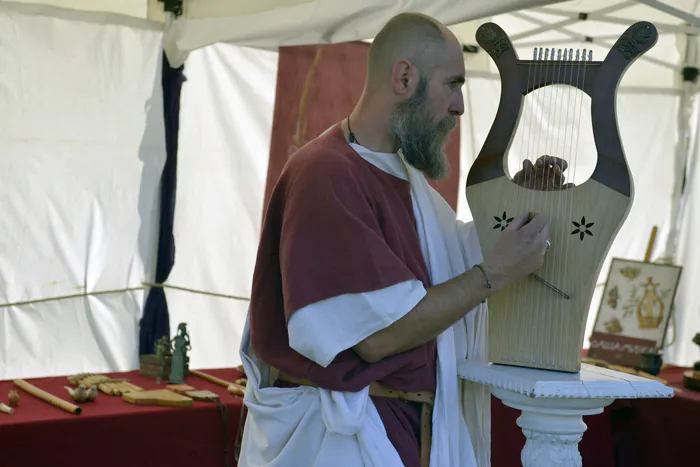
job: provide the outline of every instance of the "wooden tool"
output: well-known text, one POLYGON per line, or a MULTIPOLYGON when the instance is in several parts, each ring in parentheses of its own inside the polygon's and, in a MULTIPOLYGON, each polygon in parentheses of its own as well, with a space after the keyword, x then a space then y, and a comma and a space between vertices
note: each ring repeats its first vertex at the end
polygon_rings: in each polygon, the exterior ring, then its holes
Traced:
POLYGON ((14 384, 20 389, 54 406, 74 414, 79 415, 82 413, 82 409, 78 406, 59 398, 21 379, 15 379, 14 384))
POLYGON ((172 391, 179 394, 183 394, 189 391, 193 391, 196 389, 193 387, 188 385, 182 384, 173 384, 171 385, 167 385, 166 384, 165 389, 172 391))
POLYGON ((202 379, 217 385, 224 387, 231 393, 238 396, 245 396, 245 387, 238 384, 227 381, 202 372, 197 370, 189 370, 189 374, 196 376, 202 379))
POLYGON ((178 407, 188 407, 193 405, 193 400, 190 398, 172 391, 165 389, 158 390, 131 392, 127 393, 122 396, 124 401, 137 405, 152 405, 178 407))
POLYGON ((196 370, 189 370, 189 374, 200 378, 204 380, 223 387, 227 387, 233 383, 224 380, 200 371, 196 370))
POLYGON ((9 406, 3 403, 0 403, 0 412, 2 412, 8 414, 13 414, 14 410, 9 406))
POLYGON ((242 397, 245 396, 245 388, 242 386, 235 384, 231 384, 231 385, 227 387, 227 390, 234 395, 242 397))
POLYGON ((644 262, 650 263, 653 250, 658 229, 657 225, 653 226, 651 234, 648 243, 646 252, 644 258, 644 262))
POLYGON ((589 310, 599 273, 609 249, 630 211, 634 193, 631 173, 625 157, 618 130, 615 102, 618 85, 627 68, 657 42, 657 29, 650 22, 636 22, 624 32, 602 61, 594 61, 590 50, 559 49, 539 48, 530 60, 520 59, 507 34, 496 24, 489 22, 478 27, 476 39, 498 68, 501 80, 501 97, 498 110, 488 135, 468 174, 466 185, 466 195, 484 258, 489 257, 503 232, 515 219, 532 212, 545 215, 549 222, 549 245, 540 239, 543 250, 547 247, 543 267, 515 283, 503 288, 488 299, 488 360, 493 363, 570 372, 580 372, 583 342, 589 310), (578 131, 591 118, 597 161, 591 175, 586 161, 577 166, 579 145, 578 131), (532 92, 543 94, 545 125, 540 121, 530 122, 532 113, 522 108, 532 92), (533 164, 546 154, 541 170, 542 180, 533 181, 525 159, 533 164), (516 181, 509 168, 517 163, 516 157, 509 161, 509 154, 517 154, 523 168, 516 181), (582 119, 584 97, 576 95, 585 93, 590 100, 590 115, 582 119), (562 168, 568 182, 574 182, 575 186, 562 185, 562 168), (562 159, 569 164, 563 168, 562 159))
POLYGON ((195 390, 191 391, 184 392, 184 395, 198 401, 215 402, 220 400, 220 396, 212 391, 204 390, 195 390))
POLYGON ((73 385, 77 386, 83 383, 87 388, 95 384, 101 392, 111 396, 120 396, 129 392, 139 391, 143 391, 143 389, 128 382, 128 379, 113 379, 102 374, 86 373, 69 376, 68 379, 73 385))

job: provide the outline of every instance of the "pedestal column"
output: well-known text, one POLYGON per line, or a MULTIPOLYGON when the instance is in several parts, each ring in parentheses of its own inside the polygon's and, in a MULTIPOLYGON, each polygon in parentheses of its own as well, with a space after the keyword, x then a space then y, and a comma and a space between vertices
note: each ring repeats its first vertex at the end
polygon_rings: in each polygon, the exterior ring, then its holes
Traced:
POLYGON ((604 407, 612 403, 614 399, 561 399, 535 398, 504 389, 492 388, 492 394, 508 406, 521 411, 521 416, 516 420, 526 438, 526 443, 521 454, 522 467, 582 467, 582 460, 578 446, 587 428, 581 417, 603 413, 604 407))
POLYGON ((578 374, 507 366, 471 360, 462 360, 458 365, 458 376, 466 380, 489 386, 491 393, 506 405, 521 411, 517 423, 526 437, 526 443, 521 454, 522 467, 582 467, 582 460, 578 447, 587 427, 583 421, 582 416, 599 414, 616 399, 661 398, 673 398, 674 390, 660 382, 621 372, 584 364, 578 374))

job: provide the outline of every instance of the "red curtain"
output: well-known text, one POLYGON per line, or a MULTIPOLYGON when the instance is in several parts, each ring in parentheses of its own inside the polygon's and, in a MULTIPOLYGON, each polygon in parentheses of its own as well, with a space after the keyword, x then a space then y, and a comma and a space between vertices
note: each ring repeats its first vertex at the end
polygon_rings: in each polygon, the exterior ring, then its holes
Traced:
MULTIPOLYGON (((286 47, 279 48, 279 57, 277 84, 270 153, 265 195, 265 204, 287 160, 296 149, 346 117, 353 109, 360 97, 365 83, 366 57, 369 45, 360 41, 339 44, 286 47)), ((449 178, 432 184, 456 211, 459 177, 459 129, 455 129, 446 150, 452 170, 449 178)))

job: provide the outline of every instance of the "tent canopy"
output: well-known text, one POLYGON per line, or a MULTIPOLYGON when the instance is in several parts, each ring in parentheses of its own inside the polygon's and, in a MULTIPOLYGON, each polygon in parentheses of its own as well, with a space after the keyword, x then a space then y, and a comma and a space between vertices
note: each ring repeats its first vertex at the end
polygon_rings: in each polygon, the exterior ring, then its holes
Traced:
MULTIPOLYGON (((183 0, 182 15, 164 14, 164 6, 179 2, 152 0, 0 0, 0 54, 9 65, 0 70, 0 104, 9 111, 0 116, 1 163, 10 182, 0 187, 0 200, 11 207, 0 221, 0 284, 0 333, 6 336, 0 359, 0 378, 37 376, 82 371, 116 371, 139 367, 136 340, 147 284, 153 282, 157 240, 159 181, 165 159, 159 58, 164 48, 172 65, 185 64, 186 79, 181 103, 175 231, 177 255, 166 289, 171 322, 192 322, 192 365, 201 368, 238 364, 238 339, 243 326, 261 216, 277 76, 277 49, 281 46, 369 40, 390 17, 402 11, 422 11, 447 23, 464 44, 468 78, 464 91, 467 108, 461 122, 461 181, 477 153, 495 116, 500 90, 498 74, 488 55, 474 48, 476 27, 491 19, 507 31, 522 58, 531 56, 534 47, 591 49, 595 60, 602 59, 618 36, 636 20, 652 21, 660 31, 659 43, 626 72, 618 94, 619 125, 636 186, 635 205, 608 256, 638 258, 643 255, 651 226, 660 225, 654 257, 673 256, 684 268, 667 360, 689 365, 700 357, 690 338, 700 326, 700 300, 691 286, 700 278, 699 253, 691 237, 700 230, 700 195, 695 188, 698 114, 697 85, 690 78, 697 61, 700 4, 697 0, 635 1, 576 0, 567 2, 498 0, 363 0, 355 3, 344 0, 183 0)), ((461 191, 458 217, 468 221, 470 213, 461 191)), ((601 296, 598 288, 591 311, 593 317, 601 296)))

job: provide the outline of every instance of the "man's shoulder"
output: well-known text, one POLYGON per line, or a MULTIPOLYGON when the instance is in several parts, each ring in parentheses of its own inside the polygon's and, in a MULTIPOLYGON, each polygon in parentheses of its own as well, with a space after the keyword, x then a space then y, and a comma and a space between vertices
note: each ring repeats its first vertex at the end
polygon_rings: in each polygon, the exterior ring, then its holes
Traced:
POLYGON ((322 135, 309 142, 294 153, 286 164, 285 171, 289 177, 296 180, 300 178, 307 179, 325 178, 329 177, 333 179, 349 179, 361 176, 363 168, 362 159, 356 156, 349 146, 341 144, 336 140, 322 135))

